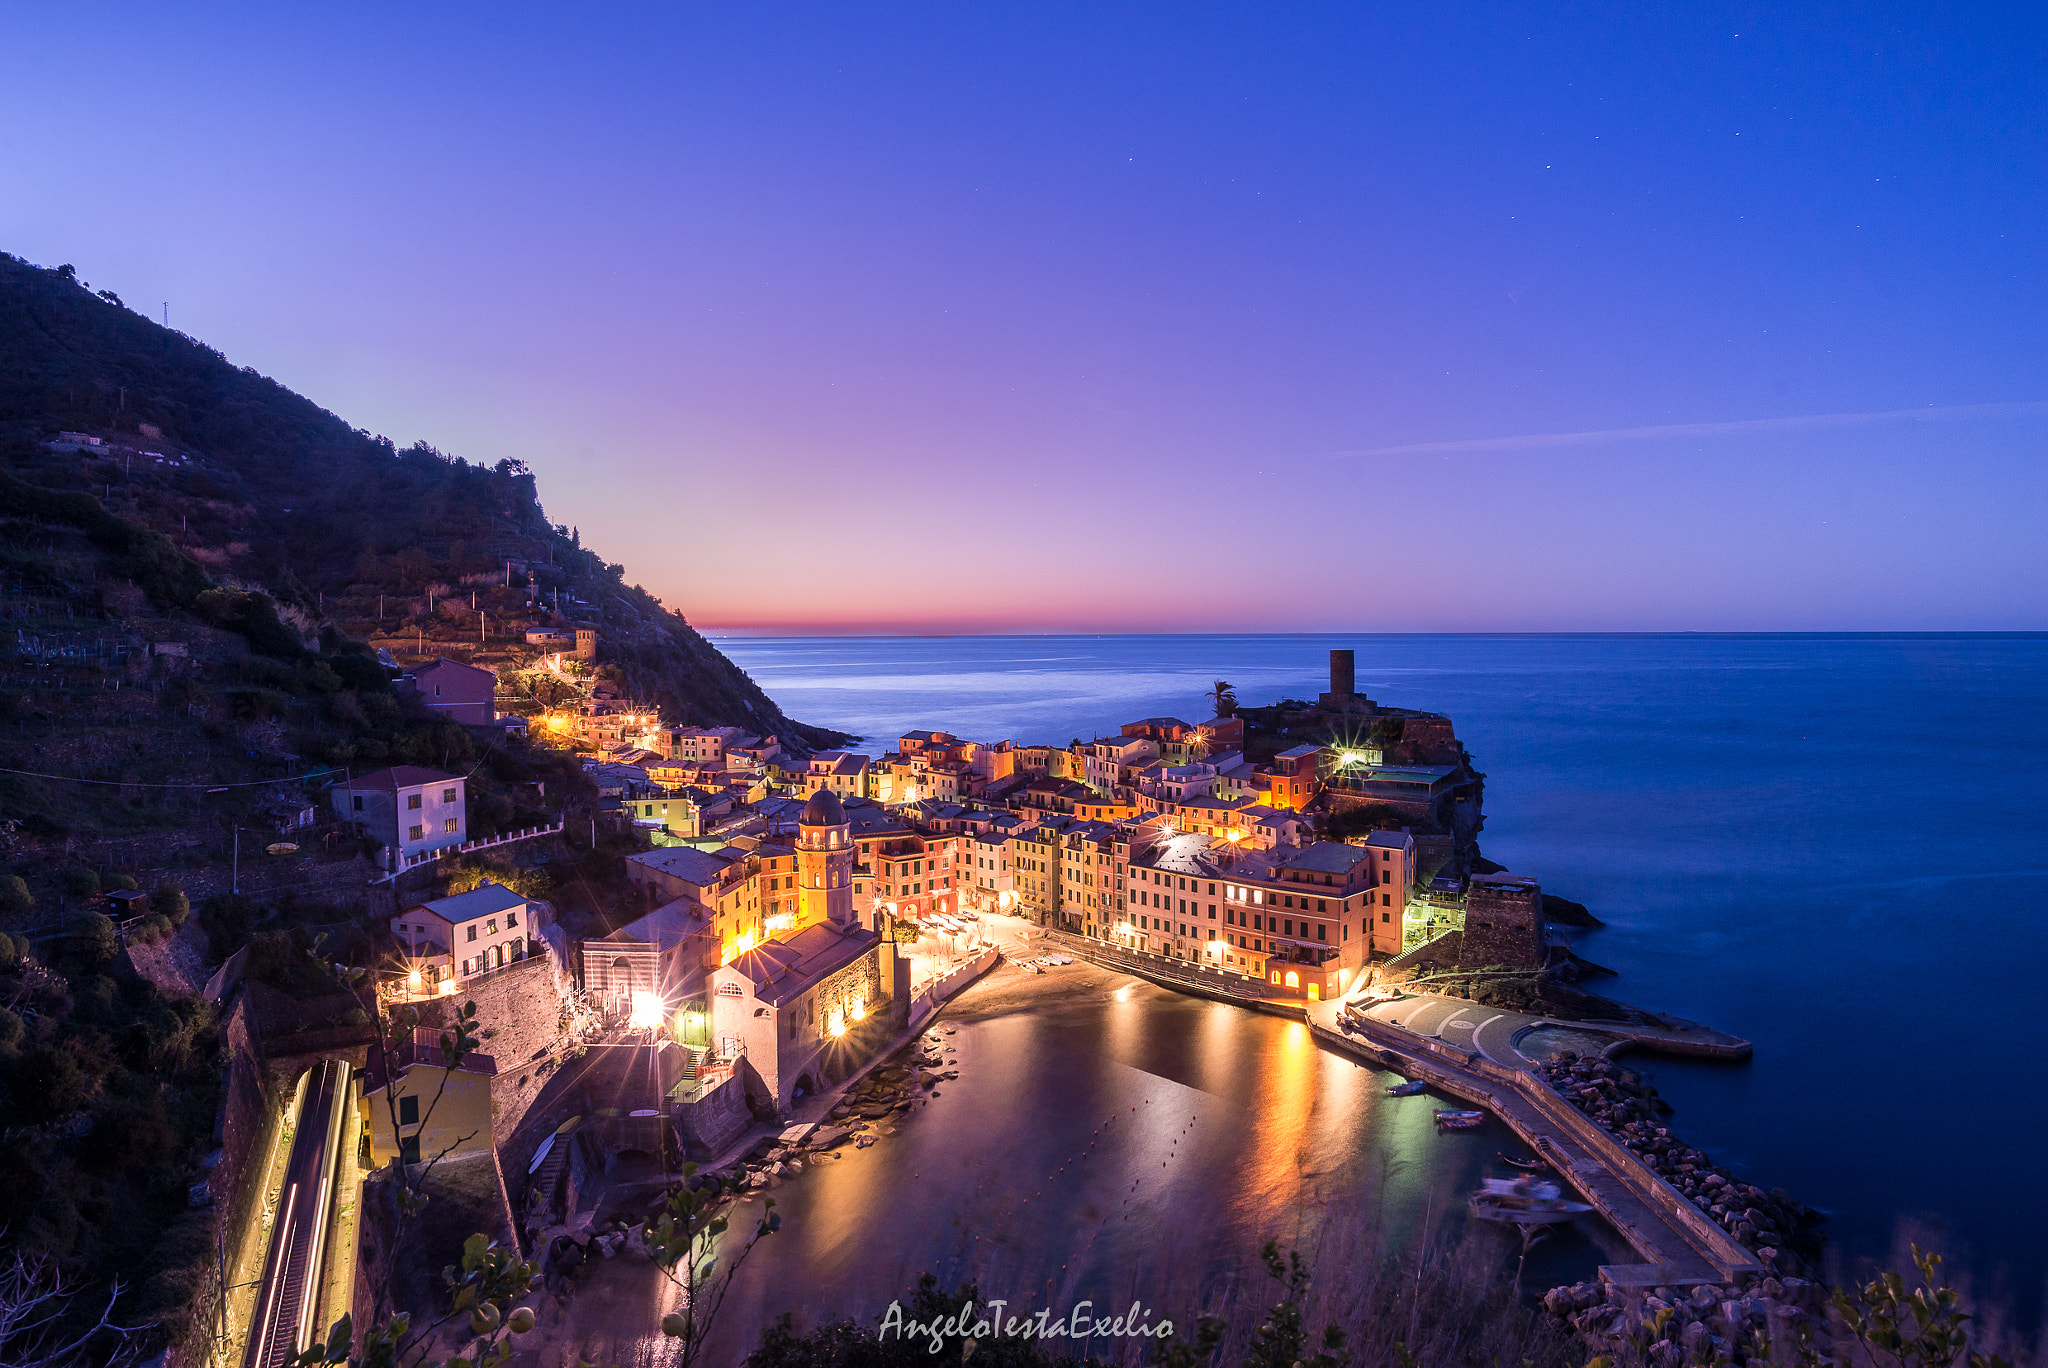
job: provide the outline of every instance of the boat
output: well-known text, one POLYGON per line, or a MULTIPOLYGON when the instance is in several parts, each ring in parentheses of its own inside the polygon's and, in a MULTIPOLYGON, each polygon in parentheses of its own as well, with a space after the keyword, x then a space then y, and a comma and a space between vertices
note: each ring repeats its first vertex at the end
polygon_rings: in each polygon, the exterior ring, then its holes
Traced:
POLYGON ((1476 1110, 1459 1110, 1439 1109, 1434 1114, 1436 1125, 1446 1129, 1467 1130, 1476 1128, 1485 1120, 1485 1112, 1476 1110))
POLYGON ((1469 1210, 1475 1218, 1505 1224, 1521 1226, 1553 1225, 1567 1223, 1592 1209, 1588 1204, 1564 1199, 1559 1184, 1524 1175, 1513 1179, 1483 1179, 1482 1188, 1468 1199, 1469 1210))
POLYGON ((1388 1096, 1410 1096, 1422 1093, 1426 1088, 1426 1083, 1419 1080, 1411 1080, 1388 1086, 1385 1090, 1388 1096))
POLYGON ((1542 1172, 1548 1169, 1549 1165, 1539 1160, 1528 1160, 1516 1158, 1500 1152, 1499 1157, 1503 1163, 1516 1168, 1531 1172, 1542 1172))

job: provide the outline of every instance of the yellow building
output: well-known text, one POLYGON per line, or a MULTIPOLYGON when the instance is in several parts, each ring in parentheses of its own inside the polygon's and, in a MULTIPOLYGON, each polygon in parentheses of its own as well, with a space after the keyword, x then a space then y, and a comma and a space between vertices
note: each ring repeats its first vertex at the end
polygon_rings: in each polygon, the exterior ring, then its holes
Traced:
POLYGON ((493 1058, 471 1053, 452 1070, 444 1066, 437 1031, 420 1029, 412 1042, 388 1059, 381 1050, 372 1050, 361 1103, 366 1113, 362 1122, 371 1142, 373 1163, 380 1166, 401 1158, 408 1164, 429 1162, 442 1155, 451 1159, 491 1154, 494 1148, 491 1089, 497 1070, 493 1058))

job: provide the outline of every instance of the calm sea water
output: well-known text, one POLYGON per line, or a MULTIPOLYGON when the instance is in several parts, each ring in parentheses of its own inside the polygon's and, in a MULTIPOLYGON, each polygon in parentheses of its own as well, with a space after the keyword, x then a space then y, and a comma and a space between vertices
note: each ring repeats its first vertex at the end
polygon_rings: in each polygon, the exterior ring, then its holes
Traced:
POLYGON ((1849 1255, 1886 1254, 1905 1221, 1928 1224, 1987 1281, 2002 1279, 2031 1318, 2048 1268, 2043 1246, 2048 1001, 2048 638, 1961 636, 1265 636, 715 639, 795 717, 860 733, 876 751, 908 728, 937 728, 976 738, 1068 742, 1146 715, 1204 716, 1209 684, 1228 678, 1248 705, 1322 690, 1329 647, 1355 647, 1360 690, 1385 703, 1446 711, 1487 779, 1485 853, 1590 906, 1609 926, 1579 938, 1579 952, 1620 972, 1602 990, 1738 1032, 1757 1043, 1753 1064, 1729 1067, 1642 1059, 1678 1110, 1674 1128, 1754 1180, 1832 1212, 1835 1245, 1849 1255))

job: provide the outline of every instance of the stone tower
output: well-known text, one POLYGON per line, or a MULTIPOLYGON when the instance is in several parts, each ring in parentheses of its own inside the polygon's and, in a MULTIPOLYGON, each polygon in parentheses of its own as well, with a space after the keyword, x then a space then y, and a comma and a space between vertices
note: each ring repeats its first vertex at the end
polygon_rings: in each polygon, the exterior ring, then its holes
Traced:
POLYGON ((855 862, 855 849, 850 837, 850 827, 839 799, 831 790, 822 788, 813 794, 800 816, 797 856, 800 903, 797 927, 798 931, 826 921, 847 928, 855 925, 851 880, 855 862))
POLYGON ((577 628, 575 632, 575 659, 584 662, 595 662, 597 657, 598 633, 593 629, 577 628))

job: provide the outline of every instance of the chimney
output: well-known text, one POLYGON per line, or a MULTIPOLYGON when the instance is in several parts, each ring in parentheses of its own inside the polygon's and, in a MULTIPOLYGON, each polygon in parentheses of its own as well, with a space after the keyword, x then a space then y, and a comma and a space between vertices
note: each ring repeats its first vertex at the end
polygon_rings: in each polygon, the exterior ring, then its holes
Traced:
POLYGON ((1330 692, 1334 699, 1345 700, 1353 695, 1355 683, 1354 651, 1350 649, 1332 649, 1329 654, 1330 692))

